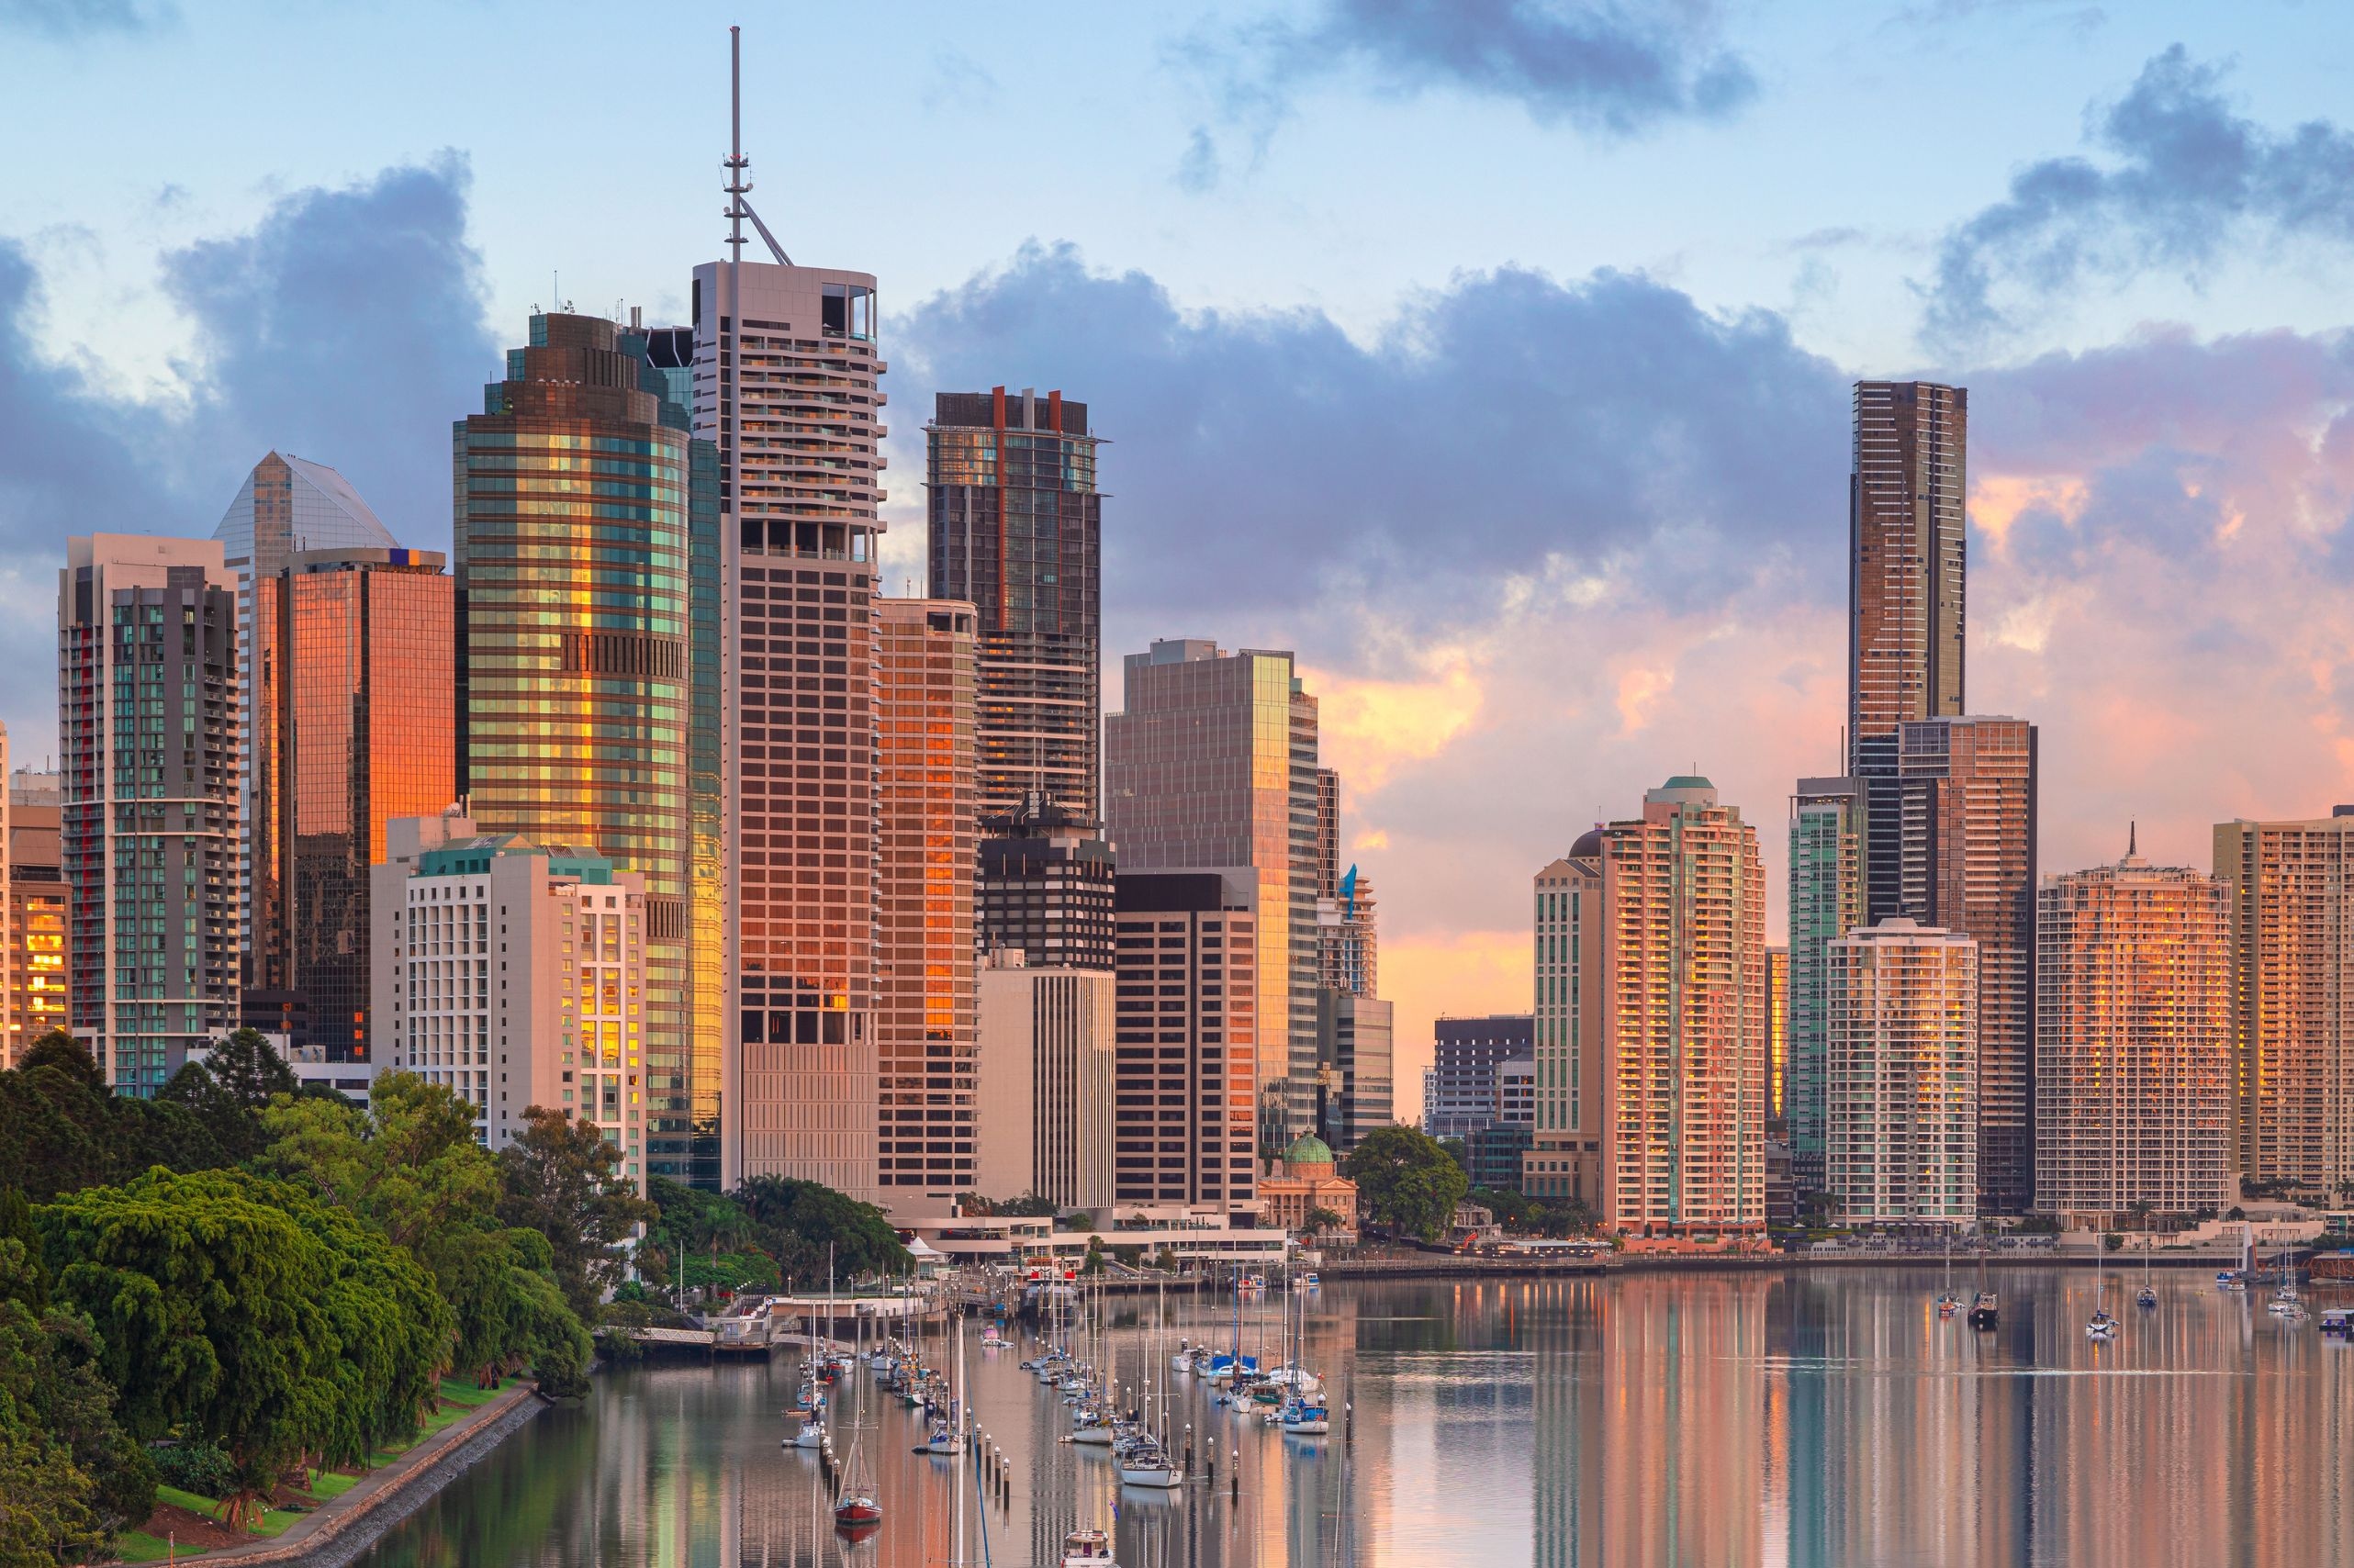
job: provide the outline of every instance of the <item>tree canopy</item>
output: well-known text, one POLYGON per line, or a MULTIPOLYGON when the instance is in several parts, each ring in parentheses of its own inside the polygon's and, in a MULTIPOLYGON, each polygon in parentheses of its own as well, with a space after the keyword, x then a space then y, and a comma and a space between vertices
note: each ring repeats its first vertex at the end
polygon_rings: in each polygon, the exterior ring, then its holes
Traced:
POLYGON ((15 1187, 35 1204, 82 1188, 122 1182, 157 1164, 179 1171, 215 1168, 232 1161, 203 1117, 185 1104, 116 1096, 108 1091, 97 1064, 84 1047, 63 1030, 52 1030, 28 1048, 14 1070, 0 1073, 0 1188, 15 1187))
POLYGON ((312 1452, 333 1463, 359 1462, 376 1446, 411 1435, 449 1354, 453 1317, 415 1258, 354 1219, 291 1185, 227 1170, 178 1175, 159 1169, 119 1187, 94 1187, 63 1198, 36 1214, 56 1305, 88 1317, 96 1338, 95 1366, 120 1394, 122 1426, 142 1440, 172 1430, 219 1445, 236 1468, 241 1488, 230 1509, 237 1518, 292 1461, 312 1452))
POLYGON ((880 1210, 821 1184, 773 1176, 750 1178, 728 1196, 704 1193, 657 1176, 649 1186, 659 1214, 652 1227, 664 1250, 675 1256, 674 1272, 684 1284, 772 1286, 789 1276, 806 1284, 824 1279, 830 1260, 837 1277, 846 1282, 863 1275, 905 1271, 913 1260, 880 1210))
POLYGON ((1450 1224, 1455 1207, 1469 1189, 1469 1180, 1463 1168, 1440 1144, 1413 1127, 1393 1125, 1369 1132, 1341 1163, 1340 1170, 1358 1185, 1361 1211, 1383 1226, 1428 1240, 1436 1239, 1450 1224))
POLYGON ((534 1106, 526 1109, 524 1129, 499 1157, 502 1189, 497 1214, 507 1225, 539 1231, 550 1247, 554 1277, 576 1314, 585 1322, 594 1322, 601 1296, 622 1278, 627 1260, 623 1249, 640 1225, 656 1217, 656 1206, 638 1196, 633 1184, 620 1173, 620 1153, 593 1123, 568 1118, 558 1111, 534 1106))
POLYGON ((156 1096, 160 1103, 183 1105, 197 1114, 219 1143, 230 1162, 252 1159, 268 1140, 261 1114, 275 1096, 298 1095, 302 1084, 261 1033, 246 1026, 219 1041, 203 1058, 185 1063, 156 1096))
POLYGON ((345 1208, 418 1257, 454 1316, 454 1361, 486 1385, 524 1365, 538 1365, 549 1379, 571 1387, 591 1356, 586 1331, 556 1282, 551 1244, 539 1231, 503 1224, 497 1211, 504 1193, 499 1161, 473 1138, 473 1109, 451 1090, 402 1071, 377 1076, 365 1110, 335 1101, 279 1099, 261 1114, 270 1140, 255 1162, 263 1171, 295 1180, 345 1208))

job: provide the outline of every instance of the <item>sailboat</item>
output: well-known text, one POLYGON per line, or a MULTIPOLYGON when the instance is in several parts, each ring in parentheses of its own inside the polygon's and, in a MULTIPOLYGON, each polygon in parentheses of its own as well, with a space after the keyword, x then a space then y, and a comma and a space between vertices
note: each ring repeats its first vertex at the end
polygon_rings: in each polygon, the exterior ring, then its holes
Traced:
POLYGON ((2115 1338, 2119 1327, 2116 1319, 2105 1310, 2105 1276, 2096 1253, 2095 1260, 2096 1279, 2096 1305, 2086 1325, 2087 1338, 2095 1341, 2106 1341, 2115 1338))
POLYGON ((2143 1309, 2155 1309, 2158 1304, 2158 1296, 2151 1278, 2151 1248, 2149 1243, 2145 1243, 2145 1279, 2136 1295, 2136 1305, 2143 1309))
POLYGON ((2294 1275, 2290 1252, 2284 1250, 2279 1254, 2280 1282, 2273 1297, 2267 1305, 2268 1312, 2289 1322, 2302 1322, 2309 1316, 2294 1282, 2294 1275))
POLYGON ((1985 1272, 1985 1253, 1982 1240, 1978 1253, 1978 1289, 1967 1316, 1967 1324, 1975 1330, 1993 1330, 1999 1326, 1999 1298, 1997 1293, 1987 1286, 1985 1272))
POLYGON ((2226 1291, 2244 1292, 2248 1288, 2250 1274, 2252 1231, 2248 1226, 2243 1225, 2242 1236, 2243 1241, 2240 1264, 2236 1270, 2218 1271, 2215 1277, 2216 1288, 2226 1291))
POLYGON ((847 1532, 860 1532, 880 1525, 884 1516, 874 1480, 864 1461, 859 1439, 855 1438, 833 1509, 836 1529, 847 1532))
POLYGON ((1961 1299, 1952 1286, 1952 1256, 1951 1251, 1952 1231, 1948 1227, 1945 1239, 1945 1271, 1944 1289, 1936 1299, 1936 1309, 1940 1318, 1950 1318, 1961 1308, 1961 1299))
POLYGON ((1061 1568, 1117 1568, 1106 1532, 1101 1529, 1082 1529, 1069 1532, 1065 1537, 1060 1562, 1061 1568))

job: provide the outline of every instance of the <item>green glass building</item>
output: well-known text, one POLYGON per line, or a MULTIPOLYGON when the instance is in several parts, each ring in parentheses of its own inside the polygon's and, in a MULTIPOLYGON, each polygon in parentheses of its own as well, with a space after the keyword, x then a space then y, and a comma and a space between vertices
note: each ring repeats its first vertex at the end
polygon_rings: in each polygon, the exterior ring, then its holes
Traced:
POLYGON ((645 880, 645 981, 637 1059, 618 1064, 632 1095, 644 1095, 645 1146, 622 1148, 628 1174, 717 1183, 717 987, 699 981, 716 967, 719 927, 716 767, 697 768, 698 746, 715 746, 715 716, 699 715, 698 689, 717 680, 716 618, 697 614, 698 584, 716 602, 716 461, 688 432, 689 415, 648 354, 646 336, 594 316, 534 314, 527 346, 509 351, 506 379, 487 386, 484 411, 454 426, 458 784, 481 831, 591 846, 645 880), (699 1072, 698 1047, 713 1060, 699 1072))

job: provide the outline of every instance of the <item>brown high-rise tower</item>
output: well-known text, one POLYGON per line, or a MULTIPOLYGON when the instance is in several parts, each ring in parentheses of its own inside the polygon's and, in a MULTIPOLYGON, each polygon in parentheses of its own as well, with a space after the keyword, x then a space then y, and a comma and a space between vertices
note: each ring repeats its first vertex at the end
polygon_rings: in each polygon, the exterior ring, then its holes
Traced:
POLYGON ((1850 495, 1851 570, 1848 740, 1852 772, 1867 773, 1892 753, 1898 725, 1907 721, 1964 714, 1967 390, 1931 383, 1861 381, 1855 384, 1850 495))

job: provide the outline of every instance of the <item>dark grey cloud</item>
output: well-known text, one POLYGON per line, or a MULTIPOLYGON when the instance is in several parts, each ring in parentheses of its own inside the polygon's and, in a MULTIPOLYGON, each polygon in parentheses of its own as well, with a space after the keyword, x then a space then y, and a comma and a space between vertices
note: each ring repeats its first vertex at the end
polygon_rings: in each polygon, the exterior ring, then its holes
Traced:
POLYGON ((28 32, 62 40, 101 35, 142 33, 177 20, 177 6, 169 0, 0 0, 0 29, 28 32))
MULTIPOLYGON (((1520 270, 1472 274, 1415 298, 1375 342, 1361 344, 1319 311, 1183 313, 1151 276, 1092 273, 1068 247, 1026 250, 1010 266, 926 301, 898 330, 894 375, 927 412, 930 391, 1032 384, 1087 401, 1105 449, 1107 599, 1179 626, 1205 605, 1247 618, 1360 592, 1392 614, 1436 623, 1492 600, 1507 574, 1537 571, 1553 555, 1592 571, 1627 559, 1639 588, 1671 606, 1703 600, 1748 577, 1783 546, 1836 523, 1844 489, 1846 379, 1836 366, 1795 346, 1783 319, 1766 311, 1712 316, 1682 293, 1637 275, 1606 272, 1570 285, 1520 270)), ((1832 550, 1808 585, 1827 602, 1844 590, 1832 550)))
MULTIPOLYGON (((1404 94, 1450 90, 1519 103, 1536 119, 1608 137, 1631 137, 1673 120, 1719 120, 1754 98, 1758 85, 1748 62, 1723 43, 1725 6, 1718 0, 1327 0, 1306 24, 1266 19, 1223 37, 1195 35, 1183 51, 1214 81, 1227 113, 1261 148, 1291 110, 1294 95, 1306 83, 1337 73, 1362 73, 1382 90, 1404 94)), ((1216 162, 1205 157, 1197 131, 1180 181, 1195 189, 1216 162)))
MULTIPOLYGON (((250 233, 187 247, 163 258, 167 289, 194 323, 199 359, 186 369, 187 398, 174 409, 112 398, 73 364, 51 362, 39 353, 39 277, 20 246, 0 238, 0 657, 8 668, 47 670, 53 663, 52 586, 69 535, 102 532, 208 534, 252 464, 273 446, 340 467, 403 542, 436 548, 449 536, 449 421, 479 407, 480 385, 499 371, 499 346, 482 323, 480 262, 465 242, 466 166, 447 156, 425 166, 394 168, 348 189, 303 189, 276 201, 250 233)), ((0 686, 0 711, 21 751, 39 756, 54 722, 53 686, 45 678, 0 686)))
MULTIPOLYGON (((480 409, 480 386, 501 373, 499 342, 483 322, 481 259, 465 238, 469 174, 464 159, 448 153, 426 164, 395 167, 350 188, 302 190, 277 202, 251 233, 199 243, 165 257, 165 287, 195 321, 201 358, 191 375, 204 392, 205 448, 192 455, 194 481, 229 498, 242 471, 272 446, 341 468, 399 539, 431 548, 447 537, 450 502, 446 460, 450 420, 480 409)), ((516 321, 507 335, 520 342, 524 323, 516 321)))
POLYGON ((1941 244, 1934 278, 1923 289, 1927 306, 1923 335, 1934 343, 1967 348, 2019 326, 2046 304, 2090 280, 2121 281, 2155 268, 2198 271, 2250 240, 2354 241, 2354 135, 2319 119, 2278 133, 2237 113, 2222 91, 2224 67, 2196 62, 2180 44, 2151 59, 2124 97, 2097 115, 2091 138, 2102 157, 2072 156, 2038 161, 2012 176, 2006 197, 1955 227, 1941 244))

